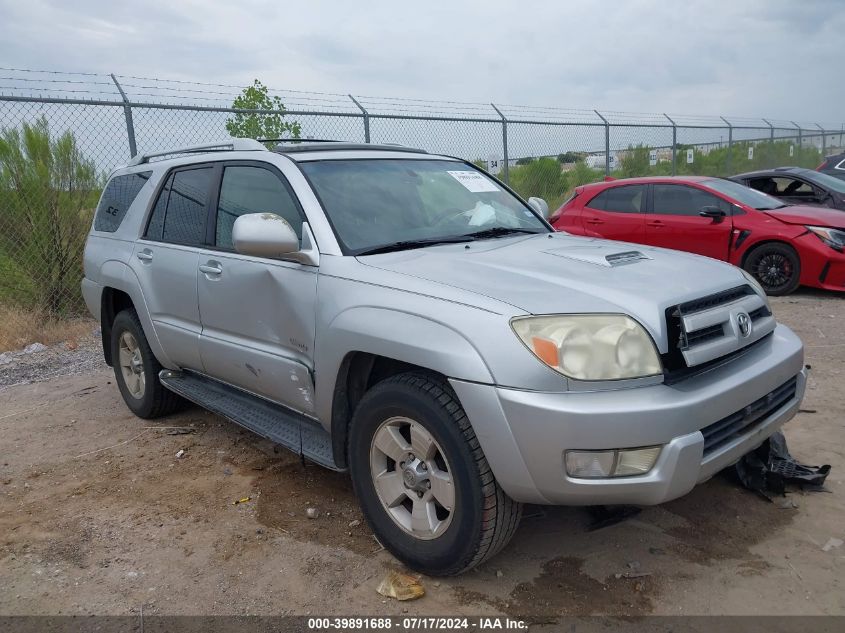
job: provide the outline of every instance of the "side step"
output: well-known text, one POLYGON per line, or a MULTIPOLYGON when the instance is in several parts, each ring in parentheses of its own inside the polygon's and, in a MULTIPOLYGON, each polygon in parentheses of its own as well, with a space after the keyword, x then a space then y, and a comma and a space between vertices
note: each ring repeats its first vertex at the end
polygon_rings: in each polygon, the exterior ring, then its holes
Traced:
POLYGON ((343 471, 334 461, 331 438, 328 432, 315 421, 300 414, 238 389, 201 375, 190 372, 163 370, 159 373, 160 382, 168 389, 214 413, 218 414, 261 436, 329 469, 343 471))

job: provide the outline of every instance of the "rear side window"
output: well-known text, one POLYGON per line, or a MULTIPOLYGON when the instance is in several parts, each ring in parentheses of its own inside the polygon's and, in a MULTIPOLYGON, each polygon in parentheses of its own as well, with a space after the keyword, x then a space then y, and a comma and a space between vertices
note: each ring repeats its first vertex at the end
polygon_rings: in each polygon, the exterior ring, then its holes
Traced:
POLYGON ((151 216, 146 235, 148 239, 187 245, 200 245, 204 242, 209 190, 212 179, 213 169, 210 167, 178 171, 171 175, 162 189, 151 216))
POLYGON ((109 181, 103 193, 95 214, 94 229, 98 231, 109 232, 115 232, 122 222, 129 208, 136 198, 141 189, 149 179, 152 172, 148 171, 116 176, 109 181))
POLYGON ((593 209, 619 213, 640 213, 644 212, 646 193, 646 187, 643 185, 629 185, 609 188, 599 194, 590 201, 587 206, 593 209))

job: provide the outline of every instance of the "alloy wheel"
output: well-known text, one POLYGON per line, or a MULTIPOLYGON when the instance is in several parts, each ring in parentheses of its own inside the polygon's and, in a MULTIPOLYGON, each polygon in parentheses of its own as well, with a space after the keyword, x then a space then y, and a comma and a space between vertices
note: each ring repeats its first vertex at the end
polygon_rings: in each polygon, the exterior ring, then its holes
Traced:
POLYGON ((393 417, 384 421, 378 428, 373 436, 370 452, 370 467, 375 491, 388 515, 396 525, 416 538, 427 540, 436 538, 443 534, 449 526, 455 512, 455 490, 448 462, 440 446, 428 430, 419 422, 406 417, 393 417))
POLYGON ((121 335, 119 341, 119 362, 121 373, 126 387, 132 397, 138 399, 143 399, 146 387, 143 359, 140 347, 136 339, 130 331, 124 331, 121 335))

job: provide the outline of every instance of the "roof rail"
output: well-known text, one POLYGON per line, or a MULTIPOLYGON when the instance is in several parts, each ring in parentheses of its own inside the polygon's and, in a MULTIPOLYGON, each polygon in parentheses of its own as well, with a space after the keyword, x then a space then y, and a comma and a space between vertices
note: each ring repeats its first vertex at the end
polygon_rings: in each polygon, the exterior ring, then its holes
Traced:
POLYGON ((219 142, 165 150, 157 152, 141 153, 132 158, 126 166, 133 166, 148 163, 151 158, 165 156, 175 154, 198 153, 227 150, 232 151, 267 151, 267 148, 260 142, 250 138, 233 138, 228 140, 219 142))
POLYGON ((310 139, 306 139, 300 143, 291 143, 286 140, 284 142, 277 144, 273 151, 283 154, 328 151, 341 151, 346 150, 359 151, 363 150, 378 151, 386 151, 423 154, 428 154, 425 150, 413 148, 396 144, 380 144, 360 143, 340 141, 330 141, 322 140, 315 142, 310 139))

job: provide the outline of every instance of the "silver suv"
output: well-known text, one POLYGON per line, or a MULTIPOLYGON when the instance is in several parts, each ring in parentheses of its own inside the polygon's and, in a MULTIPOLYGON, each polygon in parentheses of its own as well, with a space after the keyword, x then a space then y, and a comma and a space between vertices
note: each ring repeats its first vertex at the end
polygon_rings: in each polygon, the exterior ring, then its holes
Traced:
POLYGON ((128 408, 144 419, 168 414, 188 399, 326 467, 349 472, 365 516, 376 537, 403 563, 427 574, 456 574, 482 562, 504 547, 519 524, 522 504, 658 504, 682 495, 756 447, 796 413, 806 388, 802 343, 789 329, 776 323, 762 289, 739 269, 714 260, 673 251, 555 233, 546 221, 547 207, 539 198, 524 202, 506 186, 465 161, 401 147, 336 143, 283 143, 273 152, 257 141, 237 139, 221 144, 140 156, 113 173, 99 203, 85 253, 84 297, 91 312, 101 320, 104 354, 128 408))

